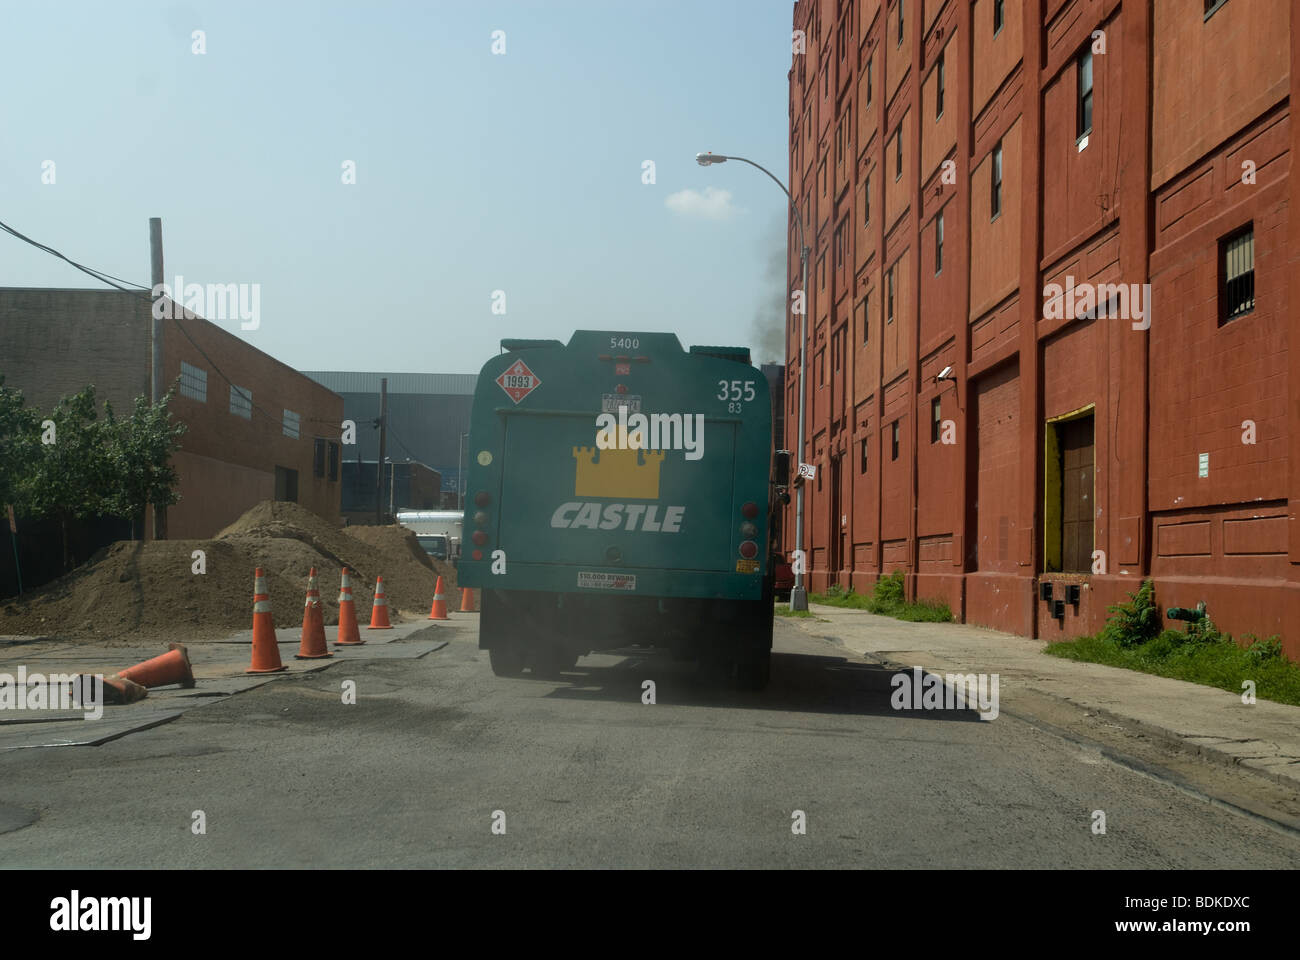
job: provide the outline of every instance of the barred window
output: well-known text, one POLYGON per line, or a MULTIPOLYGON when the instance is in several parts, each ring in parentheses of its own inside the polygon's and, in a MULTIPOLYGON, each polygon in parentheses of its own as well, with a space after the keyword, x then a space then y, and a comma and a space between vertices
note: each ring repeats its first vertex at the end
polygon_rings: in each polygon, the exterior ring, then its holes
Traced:
POLYGON ((283 434, 293 439, 298 439, 300 434, 300 414, 284 408, 283 413, 282 428, 283 434))
POLYGON ((207 386, 207 371, 182 361, 179 384, 180 394, 200 402, 206 402, 207 386))
POLYGON ((1251 312, 1255 305, 1253 224, 1220 242, 1219 258, 1220 262, 1220 325, 1251 312))
POLYGON ((251 419, 252 401, 252 391, 232 384, 230 388, 230 412, 245 419, 251 419))

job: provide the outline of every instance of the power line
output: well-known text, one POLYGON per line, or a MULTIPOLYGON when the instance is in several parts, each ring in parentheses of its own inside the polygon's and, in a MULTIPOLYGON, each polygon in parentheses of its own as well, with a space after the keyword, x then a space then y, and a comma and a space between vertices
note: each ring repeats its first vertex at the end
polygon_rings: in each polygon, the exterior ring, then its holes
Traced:
MULTIPOLYGON (((1 221, 0 228, 11 235, 47 253, 65 261, 83 272, 121 291, 138 297, 152 306, 155 302, 153 297, 141 295, 119 284, 126 284, 148 292, 151 288, 84 266, 52 248, 28 237, 1 221)), ((208 363, 221 379, 247 397, 250 409, 255 410, 272 422, 283 427, 283 421, 252 402, 251 393, 231 380, 202 348, 182 325, 176 310, 171 310, 171 317, 177 328, 193 347, 208 363)), ((308 423, 329 423, 340 430, 340 437, 326 437, 331 440, 341 439, 341 426, 323 418, 308 417, 308 423)), ((169 297, 182 314, 185 308, 169 297)))
POLYGON ((0 221, 0 229, 25 242, 66 262, 85 273, 123 292, 133 292, 118 284, 126 284, 146 291, 151 288, 90 268, 68 257, 61 252, 28 237, 0 221))

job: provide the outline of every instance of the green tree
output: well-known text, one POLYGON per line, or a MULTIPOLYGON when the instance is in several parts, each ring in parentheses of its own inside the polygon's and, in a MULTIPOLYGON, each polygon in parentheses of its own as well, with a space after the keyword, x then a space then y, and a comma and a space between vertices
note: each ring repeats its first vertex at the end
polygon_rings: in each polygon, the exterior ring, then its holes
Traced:
POLYGON ((19 499, 33 516, 54 518, 59 522, 62 539, 62 561, 65 572, 73 565, 69 549, 69 528, 73 521, 108 513, 115 477, 107 440, 115 429, 111 408, 106 404, 107 421, 99 421, 95 407, 95 387, 90 385, 78 393, 62 398, 49 416, 40 425, 31 469, 20 486, 19 499))
POLYGON ((11 503, 18 510, 26 507, 21 501, 21 493, 32 468, 38 440, 38 429, 35 412, 25 406, 22 392, 4 386, 4 378, 0 375, 0 509, 11 503))
POLYGON ((130 520, 132 540, 136 538, 138 522, 148 506, 167 507, 181 499, 175 489, 179 478, 170 461, 172 453, 179 448, 179 439, 188 428, 182 423, 172 421, 168 405, 175 391, 171 390, 160 401, 152 403, 142 395, 135 397, 133 412, 129 418, 114 421, 109 442, 109 452, 113 476, 113 490, 107 501, 108 512, 130 520))

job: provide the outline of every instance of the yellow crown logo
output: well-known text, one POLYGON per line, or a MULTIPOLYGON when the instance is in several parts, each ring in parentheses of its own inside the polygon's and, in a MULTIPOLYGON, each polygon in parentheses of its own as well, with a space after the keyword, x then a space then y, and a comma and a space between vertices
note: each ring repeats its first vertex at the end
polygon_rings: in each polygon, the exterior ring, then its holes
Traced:
MULTIPOLYGON (((664 451, 653 451, 638 449, 600 449, 589 447, 574 447, 571 452, 576 461, 575 496, 585 497, 658 499, 660 466, 666 455, 664 451)), ((618 439, 626 445, 625 437, 620 430, 618 439)))

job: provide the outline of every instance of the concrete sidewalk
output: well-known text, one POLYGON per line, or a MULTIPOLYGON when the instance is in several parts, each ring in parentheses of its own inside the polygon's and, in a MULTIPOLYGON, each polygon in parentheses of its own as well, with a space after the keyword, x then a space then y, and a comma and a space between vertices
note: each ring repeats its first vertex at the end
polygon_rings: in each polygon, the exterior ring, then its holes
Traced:
MULTIPOLYGON (((251 628, 218 641, 185 642, 197 685, 189 689, 173 686, 152 689, 146 699, 130 705, 104 705, 101 719, 87 720, 84 710, 0 710, 0 750, 57 746, 96 745, 173 720, 187 711, 278 680, 322 670, 347 661, 386 659, 416 659, 442 648, 453 636, 477 629, 478 614, 460 614, 448 621, 413 620, 394 624, 393 630, 371 631, 362 625, 360 632, 365 645, 338 648, 332 641, 335 630, 327 627, 327 639, 334 658, 295 660, 301 633, 300 625, 275 630, 281 660, 288 670, 272 674, 250 675, 245 672, 251 661, 251 628)), ((16 676, 20 665, 29 674, 68 674, 81 673, 109 675, 167 651, 159 644, 110 647, 93 641, 55 640, 36 637, 0 637, 0 673, 16 676)))
POLYGON ((1129 728, 1216 761, 1244 767, 1290 789, 1300 790, 1300 708, 1259 699, 1254 705, 1243 704, 1239 693, 1109 666, 1065 660, 1042 653, 1045 642, 964 624, 912 623, 855 610, 810 603, 810 610, 822 620, 786 618, 806 633, 838 645, 855 654, 893 666, 920 667, 932 673, 998 673, 1001 705, 1013 711, 1017 696, 1032 692, 1073 704, 1129 728))

